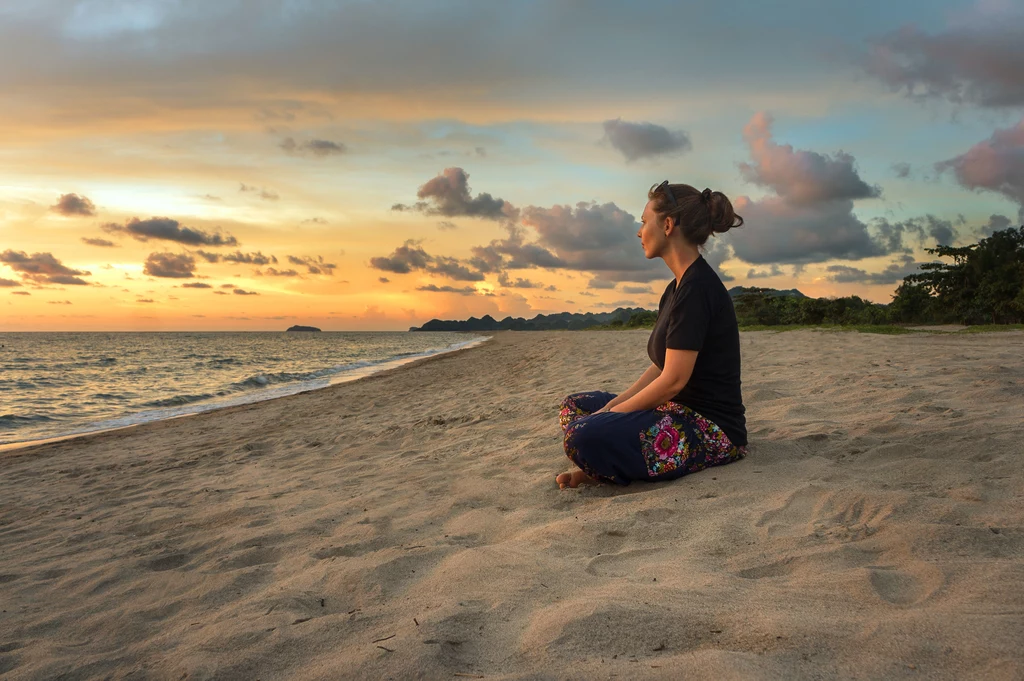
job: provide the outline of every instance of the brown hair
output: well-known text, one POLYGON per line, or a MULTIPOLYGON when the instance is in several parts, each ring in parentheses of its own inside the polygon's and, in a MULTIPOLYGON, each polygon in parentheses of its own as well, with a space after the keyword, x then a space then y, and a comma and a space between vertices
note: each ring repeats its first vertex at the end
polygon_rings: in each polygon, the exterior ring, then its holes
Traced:
POLYGON ((744 224, 743 218, 735 213, 731 202, 722 192, 705 189, 703 193, 688 184, 671 184, 669 185, 653 185, 648 194, 648 199, 653 202, 652 208, 659 216, 674 217, 687 241, 698 246, 703 246, 711 234, 722 233, 744 224), (674 207, 670 198, 664 195, 666 191, 671 192, 675 202, 674 207))

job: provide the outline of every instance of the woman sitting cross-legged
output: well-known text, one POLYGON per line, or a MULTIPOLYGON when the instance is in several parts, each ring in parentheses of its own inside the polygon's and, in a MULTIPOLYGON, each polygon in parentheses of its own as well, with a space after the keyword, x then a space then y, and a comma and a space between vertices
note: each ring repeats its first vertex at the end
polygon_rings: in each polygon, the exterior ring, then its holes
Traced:
POLYGON ((556 476, 560 488, 603 481, 627 486, 633 480, 663 481, 745 457, 747 438, 741 392, 739 331, 731 298, 717 273, 699 252, 710 236, 744 224, 724 194, 706 189, 702 192, 686 184, 669 185, 667 181, 650 189, 638 233, 646 258, 661 257, 674 275, 660 300, 657 320, 646 347, 652 364, 631 387, 620 395, 604 392, 584 392, 568 395, 561 405, 560 418, 566 454, 579 469, 556 476))

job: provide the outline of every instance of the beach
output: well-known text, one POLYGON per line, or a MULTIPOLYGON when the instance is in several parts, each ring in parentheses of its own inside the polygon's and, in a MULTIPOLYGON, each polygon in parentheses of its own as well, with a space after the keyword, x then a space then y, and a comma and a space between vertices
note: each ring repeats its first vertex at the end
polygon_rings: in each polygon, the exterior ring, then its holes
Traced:
POLYGON ((622 391, 648 366, 645 330, 498 333, 481 345, 320 390, 0 453, 0 677, 14 681, 33 679, 577 679, 889 679, 1024 679, 1024 470, 1021 439, 1024 412, 1024 332, 886 335, 811 330, 742 332, 743 388, 750 442, 748 458, 666 483, 558 489, 553 476, 568 469, 557 418, 561 398, 582 389, 622 391))

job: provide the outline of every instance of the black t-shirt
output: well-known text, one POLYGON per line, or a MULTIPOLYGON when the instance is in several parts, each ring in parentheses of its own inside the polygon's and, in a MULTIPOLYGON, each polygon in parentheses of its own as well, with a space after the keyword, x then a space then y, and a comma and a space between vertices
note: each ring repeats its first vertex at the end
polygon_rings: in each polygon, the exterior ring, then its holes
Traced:
POLYGON ((736 446, 746 446, 745 409, 742 402, 740 373, 741 359, 738 327, 732 300, 718 275, 703 257, 699 256, 686 270, 677 287, 675 278, 669 283, 660 301, 657 320, 648 342, 648 354, 654 364, 664 370, 666 349, 699 351, 689 382, 672 400, 690 408, 719 426, 736 446))

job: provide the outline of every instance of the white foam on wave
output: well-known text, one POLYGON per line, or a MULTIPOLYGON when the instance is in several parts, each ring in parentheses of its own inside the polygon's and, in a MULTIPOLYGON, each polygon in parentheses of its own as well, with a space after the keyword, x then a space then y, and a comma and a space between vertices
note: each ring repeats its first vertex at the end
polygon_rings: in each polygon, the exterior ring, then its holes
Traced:
POLYGON ((80 435, 129 427, 146 423, 196 414, 223 408, 265 401, 340 384, 398 367, 426 357, 449 353, 479 345, 492 337, 483 336, 452 344, 447 347, 373 361, 361 361, 324 370, 325 374, 318 378, 274 385, 229 396, 184 405, 146 410, 83 425, 77 428, 42 439, 9 442, 0 445, 2 451, 48 442, 61 440, 80 435))

